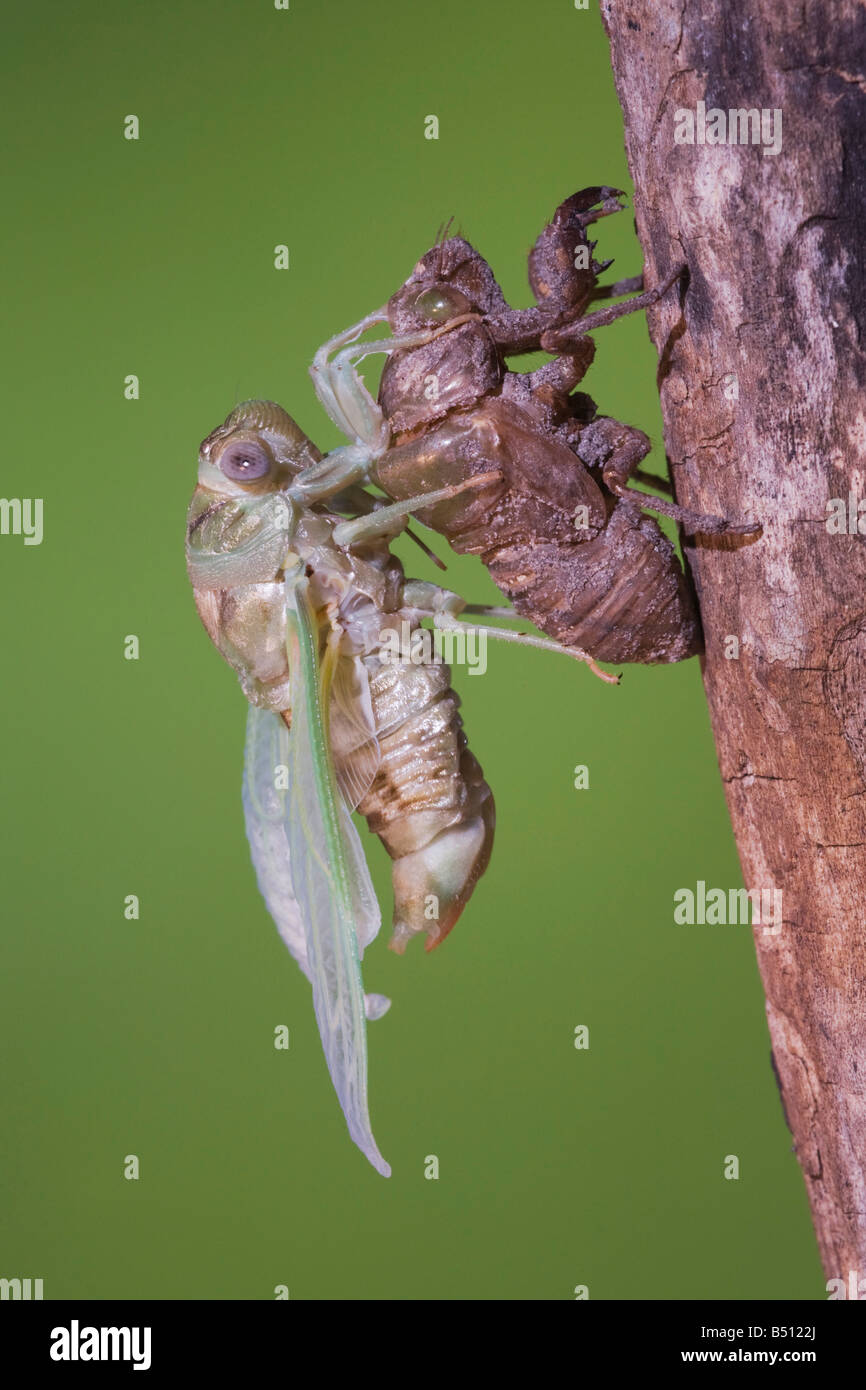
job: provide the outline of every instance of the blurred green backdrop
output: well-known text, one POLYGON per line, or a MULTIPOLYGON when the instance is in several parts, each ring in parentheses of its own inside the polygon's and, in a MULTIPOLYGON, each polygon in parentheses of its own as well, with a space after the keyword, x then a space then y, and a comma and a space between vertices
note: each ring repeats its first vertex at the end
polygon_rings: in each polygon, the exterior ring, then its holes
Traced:
MULTIPOLYGON (((761 991, 748 927, 675 927, 672 895, 679 886, 741 884, 695 660, 679 668, 628 668, 618 691, 552 654, 491 647, 485 678, 456 673, 468 734, 498 800, 497 838, 491 868, 447 945, 427 959, 419 943, 399 960, 378 941, 365 960, 366 987, 393 997, 391 1014, 370 1030, 373 1129, 395 1175, 382 1181, 351 1144, 325 1070, 306 984, 280 943, 257 893, 244 836, 239 792, 245 706, 238 684, 199 626, 183 565, 183 528, 200 439, 243 397, 278 398, 324 448, 339 442, 315 401, 306 366, 321 341, 388 298, 450 215, 490 261, 512 301, 526 304, 525 252, 559 200, 585 184, 631 185, 599 14, 564 0, 411 6, 396 0, 291 0, 291 7, 199 0, 113 5, 4 6, 3 101, 11 145, 6 164, 3 496, 44 498, 44 543, 0 535, 3 593, 3 1035, 0 1276, 43 1277, 46 1297, 269 1299, 281 1283, 295 1299, 570 1299, 582 1283, 594 1299, 823 1298, 824 1292, 802 1183, 772 1077, 761 991), (140 920, 124 919, 125 895, 140 894, 140 920), (574 765, 589 765, 590 789, 573 789, 574 765), (276 244, 290 246, 290 270, 273 269, 276 244), (273 1048, 277 1024, 291 1028, 290 1051, 273 1048), (124 660, 126 635, 139 636, 140 660, 124 660), (140 377, 140 400, 124 399, 124 378, 140 377), (439 141, 423 138, 426 115, 439 116, 439 141), (127 1154, 139 1156, 140 1180, 123 1178, 127 1154), (139 141, 123 138, 127 115, 140 118, 139 141), (578 1024, 590 1028, 589 1050, 573 1047, 578 1024), (423 1176, 429 1154, 440 1158, 438 1182, 423 1176), (739 1181, 722 1175, 730 1154, 739 1156, 739 1181)), ((652 349, 640 316, 602 331, 587 386, 604 411, 660 435, 652 349)), ((641 269, 629 213, 599 224, 600 247, 622 277, 641 269)), ((452 561, 447 582, 477 602, 496 594, 479 562, 452 561)), ((388 915, 388 862, 377 840, 364 838, 388 915)), ((432 578, 432 566, 405 544, 399 550, 413 573, 432 578)))

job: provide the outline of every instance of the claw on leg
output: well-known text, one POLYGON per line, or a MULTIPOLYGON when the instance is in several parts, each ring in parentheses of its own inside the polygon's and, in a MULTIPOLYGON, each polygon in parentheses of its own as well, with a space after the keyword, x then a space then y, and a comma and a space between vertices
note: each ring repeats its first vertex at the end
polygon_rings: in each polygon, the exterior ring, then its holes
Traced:
POLYGON ((651 443, 647 434, 606 417, 601 417, 590 425, 581 437, 579 456, 590 466, 601 466, 604 484, 613 495, 642 509, 668 516, 680 524, 690 533, 744 535, 756 534, 762 528, 759 522, 735 523, 718 516, 698 513, 670 501, 647 494, 629 485, 635 476, 654 485, 659 481, 641 473, 638 466, 650 451, 651 443))
POLYGON ((566 647, 554 641, 487 625, 465 624, 448 612, 437 611, 431 614, 435 626, 447 630, 481 632, 494 639, 562 654, 588 665, 592 674, 606 683, 616 685, 620 684, 620 676, 604 672, 589 653, 579 647, 573 646, 566 647))

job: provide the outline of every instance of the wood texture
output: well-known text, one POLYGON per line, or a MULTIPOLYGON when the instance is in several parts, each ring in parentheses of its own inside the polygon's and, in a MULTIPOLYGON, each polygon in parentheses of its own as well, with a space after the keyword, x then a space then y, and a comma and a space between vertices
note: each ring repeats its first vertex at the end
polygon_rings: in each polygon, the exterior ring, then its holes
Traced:
POLYGON ((636 194, 635 211, 649 286, 685 260, 691 277, 680 306, 673 291, 648 317, 657 348, 665 438, 678 501, 698 510, 763 521, 762 539, 738 546, 698 536, 687 550, 699 598, 706 642, 704 675, 719 761, 746 887, 783 890, 781 930, 755 929, 775 1064, 828 1278, 866 1277, 866 551, 855 502, 866 495, 866 401, 864 397, 864 233, 866 229, 866 10, 851 0, 602 0, 636 194), (760 144, 675 143, 678 109, 696 112, 701 101, 710 109, 781 111, 781 149, 773 155, 760 144), (854 532, 835 533, 827 527, 828 501, 854 495, 854 532), (727 637, 739 638, 739 658, 726 657, 727 637))

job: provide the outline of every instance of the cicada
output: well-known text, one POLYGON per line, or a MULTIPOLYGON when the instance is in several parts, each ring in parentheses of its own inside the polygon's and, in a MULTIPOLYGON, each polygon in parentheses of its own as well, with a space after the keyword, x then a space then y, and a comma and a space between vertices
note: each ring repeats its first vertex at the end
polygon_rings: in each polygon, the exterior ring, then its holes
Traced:
MULTIPOLYGON (((462 628, 463 598, 434 584, 408 579, 389 545, 406 525, 406 507, 382 505, 361 488, 332 486, 342 460, 322 455, 281 406, 264 400, 240 404, 201 444, 197 485, 188 513, 186 551, 196 605, 209 636, 239 677, 248 709, 243 792, 246 828, 260 891, 287 947, 312 984, 313 1004, 330 1074, 353 1140, 380 1174, 391 1174, 372 1134, 367 1097, 366 1020, 382 1017, 390 1001, 364 991, 359 962, 381 925, 379 908, 351 812, 359 811, 391 855, 394 908, 391 947, 401 953, 411 938, 426 933, 428 951, 451 931, 490 859, 495 820, 493 796, 466 741, 449 670, 430 646, 402 661, 406 638, 427 618, 440 628, 462 628)), ((440 489, 440 501, 460 489, 440 489)))

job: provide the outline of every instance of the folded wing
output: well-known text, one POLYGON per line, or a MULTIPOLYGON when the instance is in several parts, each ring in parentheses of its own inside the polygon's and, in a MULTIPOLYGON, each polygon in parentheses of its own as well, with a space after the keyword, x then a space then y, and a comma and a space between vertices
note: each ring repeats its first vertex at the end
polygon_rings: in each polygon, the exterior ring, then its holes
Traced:
MULTIPOLYGON (((314 1007, 328 1067, 353 1140, 380 1174, 391 1175, 372 1134, 367 1105, 366 1017, 380 1018, 390 1003, 382 995, 364 995, 359 963, 363 949, 379 930, 380 914, 360 841, 338 786, 331 749, 329 719, 333 674, 342 664, 338 661, 319 662, 319 630, 304 578, 286 584, 287 643, 292 694, 292 734, 276 714, 250 707, 243 793, 248 836, 259 886, 284 941, 312 983, 314 1007)), ((367 776, 374 754, 367 737, 344 741, 339 762, 354 767, 351 783, 367 776)))

